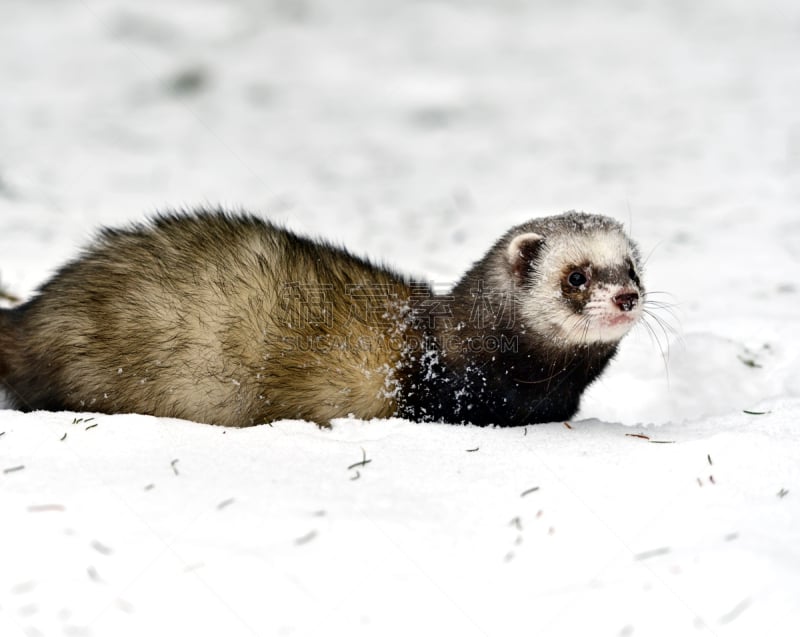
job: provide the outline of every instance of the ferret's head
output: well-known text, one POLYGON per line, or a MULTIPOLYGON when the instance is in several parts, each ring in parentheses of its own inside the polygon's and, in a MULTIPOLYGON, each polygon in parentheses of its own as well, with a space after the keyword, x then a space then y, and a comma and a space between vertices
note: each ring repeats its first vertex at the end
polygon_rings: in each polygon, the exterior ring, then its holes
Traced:
POLYGON ((625 335, 641 316, 644 290, 641 279, 641 263, 637 247, 628 237, 619 223, 607 217, 571 212, 562 215, 535 220, 513 229, 501 241, 502 253, 514 284, 517 319, 540 336, 570 345, 588 345, 594 343, 615 343, 625 335))

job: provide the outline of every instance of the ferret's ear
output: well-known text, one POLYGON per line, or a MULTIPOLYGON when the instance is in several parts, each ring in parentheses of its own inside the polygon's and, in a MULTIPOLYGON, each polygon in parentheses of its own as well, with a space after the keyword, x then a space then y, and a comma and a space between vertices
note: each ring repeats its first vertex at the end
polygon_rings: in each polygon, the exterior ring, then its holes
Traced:
POLYGON ((526 232, 518 235, 512 239, 507 248, 507 257, 512 272, 518 281, 523 280, 530 269, 530 264, 534 260, 544 241, 544 237, 536 233, 530 232, 526 232))

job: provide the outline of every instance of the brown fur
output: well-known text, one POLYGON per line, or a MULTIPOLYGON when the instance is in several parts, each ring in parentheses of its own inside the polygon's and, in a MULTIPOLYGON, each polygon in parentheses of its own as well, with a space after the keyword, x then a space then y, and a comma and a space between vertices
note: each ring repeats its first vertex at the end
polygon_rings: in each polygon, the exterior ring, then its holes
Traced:
POLYGON ((294 235, 254 217, 203 213, 189 217, 170 215, 126 231, 106 230, 79 259, 63 268, 28 304, 0 317, 0 377, 17 407, 146 413, 235 426, 267 422, 281 418, 301 418, 321 423, 353 413, 363 418, 387 417, 397 410, 390 377, 401 356, 397 348, 375 346, 388 337, 362 312, 354 311, 350 295, 355 284, 384 284, 398 297, 393 311, 401 312, 413 289, 404 278, 369 264, 341 250, 294 235), (310 336, 349 334, 369 341, 370 348, 337 347, 335 342, 314 345, 310 336), (308 321, 302 312, 327 311, 321 321, 308 321), (316 302, 321 290, 325 296, 323 304, 316 302), (286 285, 301 281, 300 289, 286 285))

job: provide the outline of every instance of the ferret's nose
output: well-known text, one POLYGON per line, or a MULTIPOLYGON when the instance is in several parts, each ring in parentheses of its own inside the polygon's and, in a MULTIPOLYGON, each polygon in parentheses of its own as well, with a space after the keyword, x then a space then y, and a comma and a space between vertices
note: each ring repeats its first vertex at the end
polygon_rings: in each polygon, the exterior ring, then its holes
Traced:
POLYGON ((625 292, 616 295, 612 299, 615 305, 623 312, 628 312, 634 309, 638 303, 639 295, 637 292, 625 292))

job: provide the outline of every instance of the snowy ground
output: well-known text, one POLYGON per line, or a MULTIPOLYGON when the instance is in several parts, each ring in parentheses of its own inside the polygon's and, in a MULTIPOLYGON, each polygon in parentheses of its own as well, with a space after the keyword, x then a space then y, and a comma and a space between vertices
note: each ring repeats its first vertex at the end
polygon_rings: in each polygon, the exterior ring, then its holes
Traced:
POLYGON ((296 421, 238 431, 148 417, 0 411, 0 633, 3 637, 189 635, 796 635, 800 629, 800 334, 800 64, 800 5, 793 1, 591 2, 323 0, 4 0, 0 6, 0 276, 10 290, 24 298, 102 224, 120 224, 158 209, 214 203, 247 208, 440 282, 451 282, 505 229, 530 217, 574 208, 614 215, 627 224, 649 257, 647 285, 673 295, 679 340, 659 333, 667 363, 644 329, 629 337, 609 373, 587 393, 580 420, 512 430, 339 420, 330 432, 296 421))

